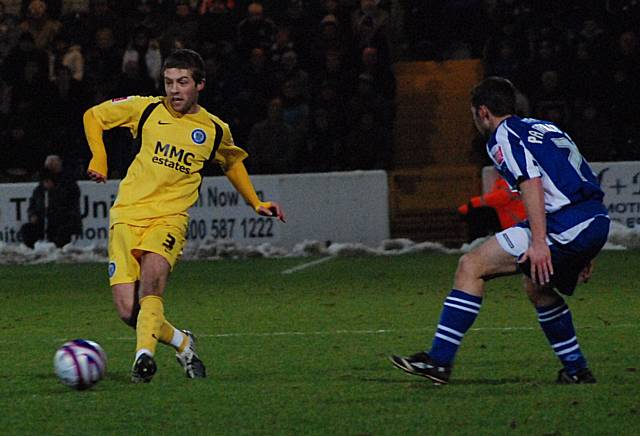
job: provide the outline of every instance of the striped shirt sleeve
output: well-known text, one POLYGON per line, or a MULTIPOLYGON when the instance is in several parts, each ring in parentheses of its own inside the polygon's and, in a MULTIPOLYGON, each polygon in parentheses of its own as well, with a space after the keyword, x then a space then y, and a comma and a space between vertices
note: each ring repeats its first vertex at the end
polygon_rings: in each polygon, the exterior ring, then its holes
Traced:
POLYGON ((496 139, 497 143, 502 149, 504 161, 507 170, 515 181, 517 186, 522 181, 542 176, 538 164, 533 156, 526 143, 517 132, 512 129, 505 123, 499 127, 496 133, 496 139))

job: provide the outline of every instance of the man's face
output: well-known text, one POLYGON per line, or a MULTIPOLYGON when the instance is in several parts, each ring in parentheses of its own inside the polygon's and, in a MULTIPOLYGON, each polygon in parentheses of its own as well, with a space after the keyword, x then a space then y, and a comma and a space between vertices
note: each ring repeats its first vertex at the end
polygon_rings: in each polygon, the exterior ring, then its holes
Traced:
POLYGON ((210 7, 210 11, 216 13, 221 13, 225 12, 226 8, 225 3, 221 0, 214 0, 210 7))
POLYGON ((197 104, 199 92, 204 89, 204 79, 201 83, 196 84, 192 76, 192 72, 187 69, 169 68, 164 71, 164 83, 166 95, 169 103, 176 112, 184 114, 191 113, 195 113, 198 109, 197 104))
POLYGON ((376 5, 375 0, 361 0, 360 5, 362 11, 367 12, 371 12, 376 10, 376 5))
POLYGON ((248 7, 248 18, 253 21, 258 21, 262 19, 263 15, 263 7, 261 4, 257 3, 251 3, 248 7))
POLYGON ((96 44, 99 49, 106 50, 110 49, 114 45, 115 41, 114 42, 113 32, 109 29, 104 28, 96 32, 96 44))
POLYGON ((46 4, 43 2, 39 0, 34 0, 29 4, 28 9, 29 15, 34 18, 38 19, 43 17, 46 11, 46 4))
POLYGON ((183 18, 188 17, 190 13, 190 9, 188 4, 180 4, 176 5, 176 15, 183 18))
POLYGON ((478 108, 471 106, 471 111, 474 123, 477 130, 486 138, 488 138, 490 133, 490 129, 487 116, 489 112, 485 106, 481 106, 478 108))

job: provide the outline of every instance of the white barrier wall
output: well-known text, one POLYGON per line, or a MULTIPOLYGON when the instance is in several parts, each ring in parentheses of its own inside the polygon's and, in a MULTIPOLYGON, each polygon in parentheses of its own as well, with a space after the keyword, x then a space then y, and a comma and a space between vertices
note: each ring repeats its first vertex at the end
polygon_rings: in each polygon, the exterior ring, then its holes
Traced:
MULTIPOLYGON (((189 210, 191 219, 188 231, 188 239, 200 241, 210 238, 254 245, 266 242, 286 248, 304 240, 314 240, 340 242, 358 242, 375 247, 383 240, 389 238, 388 184, 385 171, 357 171, 350 172, 264 176, 251 176, 259 197, 280 202, 287 216, 287 224, 258 216, 245 203, 225 177, 204 178, 200 192, 200 201, 189 210)), ((119 181, 112 180, 103 185, 83 180, 79 182, 81 193, 81 212, 83 216, 83 228, 82 243, 88 244, 96 242, 106 244, 108 232, 108 211, 115 198, 119 181)), ((28 200, 36 184, 32 183, 0 184, 0 241, 8 243, 18 243, 18 230, 27 220, 28 200)))
MULTIPOLYGON (((600 162, 590 163, 593 170, 600 180, 601 186, 605 193, 604 202, 607 207, 612 218, 629 228, 640 229, 640 160, 631 162, 600 162)), ((482 174, 483 186, 483 192, 487 192, 491 187, 497 176, 496 170, 492 167, 485 167, 482 174)))

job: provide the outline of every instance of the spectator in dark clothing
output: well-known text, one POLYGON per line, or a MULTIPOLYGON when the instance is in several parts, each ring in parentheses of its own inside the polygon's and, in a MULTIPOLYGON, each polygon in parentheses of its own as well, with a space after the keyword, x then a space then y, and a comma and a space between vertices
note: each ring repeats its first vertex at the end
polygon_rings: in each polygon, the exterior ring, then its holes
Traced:
POLYGON ((606 61, 610 54, 607 49, 610 45, 610 37, 598 21, 594 18, 588 18, 583 21, 581 29, 579 31, 579 35, 582 40, 586 42, 588 49, 595 57, 598 62, 606 62, 606 61))
POLYGON ((6 7, 4 2, 0 1, 0 66, 6 57, 17 43, 21 32, 19 28, 17 17, 11 14, 5 12, 6 7))
POLYGON ((604 97, 604 75, 591 52, 588 45, 585 41, 579 40, 577 43, 571 56, 573 58, 568 63, 566 71, 568 91, 573 98, 599 98, 604 97))
MULTIPOLYGON (((63 0, 46 0, 46 6, 47 14, 54 19, 58 19, 62 10, 62 6, 63 0)), ((20 15, 25 16, 28 14, 29 8, 33 0, 21 0, 20 15)))
POLYGON ((282 88, 283 120, 294 129, 295 143, 303 143, 308 133, 310 122, 310 107, 301 85, 300 81, 294 79, 283 82, 282 88))
POLYGON ((2 66, 2 74, 5 81, 10 85, 14 85, 19 81, 23 80, 24 76, 25 67, 28 62, 34 62, 38 64, 38 69, 42 71, 46 71, 48 67, 48 56, 46 51, 36 48, 33 37, 30 33, 22 33, 19 38, 18 43, 9 53, 2 66))
POLYGON ((377 126, 380 126, 383 131, 390 131, 391 127, 392 113, 390 105, 373 87, 373 78, 367 73, 359 75, 357 86, 357 93, 347 102, 346 111, 349 122, 349 129, 361 124, 363 114, 374 114, 374 121, 377 126))
POLYGON ((312 36, 310 56, 310 62, 317 68, 321 68, 325 61, 326 52, 333 51, 339 53, 340 57, 346 57, 351 54, 351 46, 350 41, 340 25, 336 17, 332 15, 327 15, 321 20, 312 36))
POLYGON ((269 62, 273 65, 279 65, 281 62, 284 54, 289 51, 295 51, 295 45, 290 36, 290 29, 286 27, 279 27, 275 37, 275 41, 270 48, 268 56, 269 58, 269 62))
POLYGON ((65 34, 60 34, 53 43, 52 49, 49 52, 49 80, 56 81, 56 70, 61 67, 67 68, 75 80, 80 81, 84 80, 84 69, 85 61, 81 46, 68 38, 65 34))
POLYGON ((121 71, 123 56, 123 51, 116 44, 112 28, 102 28, 97 31, 94 36, 95 42, 94 46, 88 51, 86 58, 85 73, 88 81, 95 87, 100 87, 104 92, 105 98, 121 97, 113 94, 115 86, 115 79, 121 71))
POLYGON ((72 178, 66 176, 62 167, 62 160, 57 156, 48 156, 45 162, 45 167, 40 173, 40 182, 33 192, 29 202, 28 213, 29 221, 21 229, 22 238, 25 245, 32 248, 38 240, 45 239, 53 243, 59 248, 71 242, 73 236, 81 234, 82 228, 80 209, 80 192, 77 182, 72 178))
POLYGON ((264 118, 266 113, 266 107, 269 99, 278 94, 278 89, 267 66, 267 60, 265 50, 261 48, 254 48, 250 52, 248 65, 241 71, 239 77, 233 81, 238 83, 237 91, 231 99, 232 103, 238 110, 239 129, 234 135, 241 144, 243 139, 246 139, 253 125, 264 118))
POLYGON ((48 80, 47 69, 42 70, 42 65, 34 60, 26 61, 23 73, 18 81, 13 84, 11 112, 16 118, 12 127, 14 145, 22 149, 19 153, 25 156, 16 156, 16 162, 23 162, 28 173, 35 174, 43 159, 43 152, 51 142, 51 133, 56 127, 51 116, 54 109, 52 105, 56 91, 55 86, 48 80))
POLYGON ((297 157, 299 152, 293 128, 283 120, 283 104, 281 99, 275 98, 269 104, 266 119, 255 124, 251 130, 247 143, 247 150, 252 157, 250 164, 251 173, 260 174, 278 174, 295 172, 298 166, 297 157))
POLYGON ((621 33, 618 39, 612 58, 612 62, 623 67, 632 74, 637 74, 640 69, 640 48, 637 34, 632 30, 628 30, 621 33))
POLYGON ((345 99, 348 99, 354 92, 357 80, 357 75, 344 58, 341 51, 337 49, 329 49, 324 52, 324 56, 321 62, 315 70, 313 77, 313 88, 317 88, 321 83, 328 83, 335 87, 337 92, 345 99))
POLYGON ((630 145, 637 144, 640 139, 640 121, 637 114, 640 110, 640 87, 636 77, 632 77, 624 66, 620 65, 613 65, 609 77, 607 89, 606 110, 612 114, 613 131, 612 142, 614 147, 619 147, 617 155, 620 160, 627 160, 621 156, 627 156, 631 157, 629 153, 632 152, 630 145))
POLYGON ((253 48, 258 47, 268 50, 274 42, 277 29, 273 21, 265 17, 262 4, 255 2, 248 5, 248 16, 238 24, 237 35, 238 46, 241 52, 246 53, 253 48))
POLYGON ((392 151, 385 132, 381 125, 377 123, 375 114, 371 112, 361 112, 347 136, 343 152, 345 169, 352 170, 361 170, 386 169, 391 161, 392 151))
POLYGON ((539 84, 536 88, 536 92, 532 94, 532 103, 534 115, 537 118, 551 121, 557 124, 560 128, 566 129, 569 118, 569 103, 566 88, 562 85, 559 72, 555 70, 549 70, 543 72, 540 77, 539 84))
POLYGON ((23 182, 32 181, 37 171, 41 164, 44 153, 44 138, 38 128, 36 120, 24 115, 22 111, 18 110, 13 112, 8 118, 7 129, 3 131, 0 137, 0 141, 3 151, 3 157, 0 161, 0 168, 9 182, 23 182))
POLYGON ((390 56, 389 18, 389 14, 385 11, 377 7, 376 0, 360 0, 360 8, 352 14, 352 25, 353 45, 356 53, 359 53, 365 47, 377 47, 380 59, 385 63, 390 63, 391 55, 390 56))
POLYGON ((240 73, 239 81, 240 89, 247 90, 254 96, 253 98, 261 99, 265 106, 268 100, 264 99, 277 93, 277 86, 271 70, 269 67, 267 56, 265 50, 260 48, 255 48, 250 51, 248 61, 240 73))
POLYGON ((340 160, 340 156, 343 151, 342 136, 338 127, 332 122, 333 118, 328 110, 324 108, 319 108, 313 111, 311 127, 301 161, 301 168, 303 172, 324 172, 337 170, 341 169, 340 160))
POLYGON ((379 50, 373 47, 366 47, 362 49, 361 58, 361 68, 360 73, 370 74, 373 79, 373 85, 376 91, 389 101, 393 101, 395 99, 396 89, 396 80, 390 65, 382 63, 379 57, 379 50))
MULTIPOLYGON (((89 12, 84 16, 80 16, 78 20, 75 20, 74 24, 84 26, 87 30, 83 29, 86 37, 82 40, 83 46, 89 47, 94 44, 94 35, 101 29, 107 28, 112 29, 116 45, 123 47, 127 40, 128 34, 123 17, 114 11, 111 6, 109 0, 93 0, 89 2, 89 12)), ((68 28, 65 30, 74 30, 68 28)))
POLYGON ((62 23, 55 19, 50 18, 47 11, 47 4, 41 0, 32 0, 29 3, 25 20, 20 23, 20 30, 32 34, 36 47, 43 50, 49 49, 51 44, 62 28, 62 23))
POLYGON ((123 66, 123 71, 117 76, 116 85, 114 91, 114 95, 123 96, 137 95, 148 96, 155 95, 156 91, 156 85, 153 80, 149 77, 146 69, 142 70, 141 63, 129 58, 123 66))
MULTIPOLYGON (((485 75, 501 75, 508 78, 520 79, 519 75, 522 71, 523 66, 530 57, 530 45, 525 36, 522 28, 518 26, 518 20, 511 19, 503 23, 497 25, 499 30, 486 41, 483 51, 483 62, 485 66, 485 75)), ((514 84, 521 85, 517 79, 514 84)))
POLYGON ((550 37, 544 37, 535 42, 534 45, 536 48, 533 52, 532 56, 526 63, 524 68, 527 72, 526 79, 523 83, 523 90, 527 94, 532 94, 537 91, 541 85, 541 79, 544 72, 549 71, 554 71, 558 72, 558 67, 565 65, 560 54, 560 50, 559 45, 556 40, 550 37))
POLYGON ((352 30, 357 48, 369 47, 375 38, 380 35, 387 38, 389 16, 386 11, 379 9, 375 0, 360 0, 360 6, 352 15, 352 30))
POLYGON ((236 28, 237 24, 233 15, 226 6, 224 0, 212 0, 204 13, 199 15, 198 24, 198 30, 197 39, 200 41, 210 40, 216 42, 224 41, 230 43, 236 43, 236 28))
POLYGON ((123 55, 121 71, 126 73, 128 68, 130 73, 132 71, 140 75, 145 80, 152 79, 154 89, 159 88, 160 74, 162 59, 158 43, 155 39, 150 39, 149 32, 145 27, 140 26, 135 29, 132 37, 123 55), (137 64, 133 69, 129 68, 131 63, 137 64))
POLYGON ((281 87, 288 81, 294 81, 301 94, 304 99, 308 99, 310 95, 309 74, 304 70, 299 67, 297 52, 290 50, 283 54, 280 63, 275 67, 274 78, 276 82, 276 86, 281 87))
POLYGON ((166 46, 165 40, 178 39, 185 42, 186 46, 193 46, 197 38, 199 30, 199 21, 200 17, 196 15, 192 9, 188 0, 179 0, 175 2, 175 11, 168 23, 161 37, 161 43, 166 46))
POLYGON ((499 44, 495 53, 491 57, 487 56, 482 60, 485 68, 485 76, 498 76, 506 78, 510 80, 514 83, 520 83, 523 64, 522 60, 517 54, 515 48, 514 41, 507 39, 503 39, 499 44))
POLYGON ((617 157, 615 154, 616 144, 612 144, 612 130, 610 121, 605 113, 596 105, 595 101, 587 100, 578 100, 573 111, 575 115, 572 121, 571 138, 578 144, 580 144, 580 152, 590 162, 615 160, 617 157))
POLYGON ((345 95, 338 92, 338 88, 335 83, 327 81, 323 81, 315 91, 313 106, 316 109, 324 109, 328 112, 330 120, 329 121, 335 131, 340 135, 344 134, 345 118, 345 95))
POLYGON ((159 38, 168 25, 168 19, 167 8, 174 3, 162 0, 132 0, 134 1, 121 2, 123 6, 127 29, 136 29, 140 27, 145 28, 148 32, 149 38, 159 38))
MULTIPOLYGON (((215 108, 217 115, 233 124, 238 115, 234 107, 236 98, 240 92, 240 88, 244 88, 243 73, 240 78, 234 77, 235 72, 227 66, 220 56, 211 56, 204 58, 207 81, 207 85, 200 94, 199 101, 202 106, 210 108, 215 108)), ((231 128, 236 137, 236 128, 231 128)), ((256 120, 262 119, 263 115, 262 113, 256 120)), ((264 105, 266 105, 266 99, 264 99, 264 105)), ((257 75, 261 78, 265 76, 257 75)))
POLYGON ((323 17, 330 15, 335 18, 341 27, 348 28, 350 25, 352 7, 345 3, 337 0, 321 0, 315 13, 314 16, 317 22, 321 21, 323 17))
POLYGON ((306 65, 309 52, 309 47, 307 34, 313 23, 313 21, 308 11, 309 7, 305 7, 303 0, 288 0, 285 2, 285 9, 282 15, 276 20, 282 27, 286 28, 290 36, 291 41, 296 45, 295 49, 302 61, 302 63, 306 65))
POLYGON ((52 108, 64 108, 64 110, 51 110, 51 140, 50 151, 60 156, 68 163, 77 163, 81 156, 86 154, 86 146, 83 138, 83 131, 82 116, 88 105, 89 97, 86 83, 73 77, 70 69, 61 64, 56 64, 54 85, 55 93, 51 104, 52 108))

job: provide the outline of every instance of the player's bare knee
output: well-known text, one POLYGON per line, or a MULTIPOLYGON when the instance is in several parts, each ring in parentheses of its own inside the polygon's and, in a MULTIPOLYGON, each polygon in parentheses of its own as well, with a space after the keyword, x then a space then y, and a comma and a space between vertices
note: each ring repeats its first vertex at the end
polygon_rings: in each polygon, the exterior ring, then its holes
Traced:
POLYGON ((482 266, 478 258, 478 256, 473 253, 467 253, 460 257, 455 275, 456 279, 469 278, 482 278, 482 266))
POLYGON ((133 305, 123 301, 118 301, 120 302, 116 302, 117 311, 120 318, 124 323, 134 328, 136 327, 137 321, 137 311, 134 311, 133 305))
POLYGON ((151 268, 148 270, 143 270, 140 281, 139 290, 139 294, 140 298, 153 295, 162 297, 167 280, 167 272, 151 268))
POLYGON ((524 288, 527 296, 534 306, 539 307, 543 307, 552 305, 558 302, 561 298, 553 288, 552 286, 548 285, 543 286, 535 284, 531 279, 525 276, 524 279, 524 288))
POLYGON ((121 314, 120 316, 122 321, 126 324, 134 329, 136 329, 137 323, 137 313, 133 314, 134 313, 131 313, 127 315, 121 314))
POLYGON ((153 280, 141 281, 139 292, 140 294, 140 298, 142 298, 153 295, 158 296, 162 296, 162 291, 161 280, 157 279, 151 279, 153 280))

